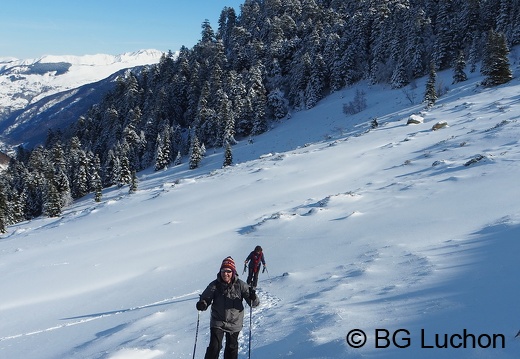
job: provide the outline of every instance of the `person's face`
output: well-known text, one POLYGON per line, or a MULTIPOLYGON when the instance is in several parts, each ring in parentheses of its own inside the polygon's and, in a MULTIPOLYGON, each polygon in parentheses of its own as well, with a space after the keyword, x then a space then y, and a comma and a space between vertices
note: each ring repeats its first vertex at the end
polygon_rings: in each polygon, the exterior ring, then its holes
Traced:
POLYGON ((230 283, 231 282, 232 274, 232 270, 227 268, 225 268, 220 271, 222 280, 226 283, 230 283))

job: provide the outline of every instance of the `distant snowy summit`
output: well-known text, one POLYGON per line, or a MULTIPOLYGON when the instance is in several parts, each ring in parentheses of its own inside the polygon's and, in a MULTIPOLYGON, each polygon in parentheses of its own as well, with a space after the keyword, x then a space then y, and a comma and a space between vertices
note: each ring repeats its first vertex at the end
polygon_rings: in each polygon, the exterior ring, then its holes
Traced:
POLYGON ((11 70, 15 71, 18 69, 31 66, 38 63, 61 63, 63 62, 79 66, 83 65, 88 66, 107 66, 119 63, 135 66, 144 65, 158 62, 163 52, 155 49, 148 49, 134 52, 130 52, 118 55, 101 54, 77 56, 75 55, 45 55, 37 59, 24 59, 22 60, 11 57, 4 58, 0 56, 0 73, 11 70))
POLYGON ((83 85, 99 81, 123 69, 158 63, 163 53, 162 51, 151 49, 115 55, 102 54, 78 56, 67 55, 61 56, 47 55, 37 59, 27 59, 23 60, 12 58, 0 58, 0 121, 16 110, 20 110, 41 99, 59 92, 76 88, 83 85))

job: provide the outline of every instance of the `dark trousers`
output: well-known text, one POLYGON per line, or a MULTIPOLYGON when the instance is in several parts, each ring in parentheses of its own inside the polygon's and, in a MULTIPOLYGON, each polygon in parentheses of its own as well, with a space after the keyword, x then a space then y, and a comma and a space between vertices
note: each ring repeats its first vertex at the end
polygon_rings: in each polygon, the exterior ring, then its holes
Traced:
POLYGON ((239 332, 231 333, 225 332, 218 328, 210 328, 210 341, 208 346, 206 352, 204 359, 218 359, 220 351, 222 348, 222 343, 224 336, 224 332, 226 336, 226 340, 224 352, 224 359, 238 359, 238 340, 239 332))
POLYGON ((247 283, 255 288, 257 287, 258 278, 259 274, 259 267, 255 272, 254 267, 253 269, 251 265, 249 268, 248 276, 246 281, 247 283))

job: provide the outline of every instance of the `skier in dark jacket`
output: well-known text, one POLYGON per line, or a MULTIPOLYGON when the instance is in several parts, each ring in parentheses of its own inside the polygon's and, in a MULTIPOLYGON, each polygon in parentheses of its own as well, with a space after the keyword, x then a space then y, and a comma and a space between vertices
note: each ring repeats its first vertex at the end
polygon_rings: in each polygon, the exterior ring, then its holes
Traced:
POLYGON ((253 251, 249 254, 245 261, 245 266, 249 261, 248 272, 248 276, 246 282, 254 288, 256 289, 257 285, 260 268, 261 264, 262 264, 266 267, 265 259, 263 253, 262 246, 257 245, 253 251))
POLYGON ((224 359, 238 359, 238 337, 243 325, 244 312, 243 299, 251 306, 255 307, 259 305, 259 300, 253 288, 250 288, 246 283, 239 279, 234 261, 231 257, 227 257, 223 261, 216 280, 212 281, 203 292, 200 296, 200 300, 196 304, 197 310, 202 311, 206 310, 211 304, 210 335, 210 341, 204 359, 218 359, 224 336, 226 336, 226 341, 224 353, 224 359))

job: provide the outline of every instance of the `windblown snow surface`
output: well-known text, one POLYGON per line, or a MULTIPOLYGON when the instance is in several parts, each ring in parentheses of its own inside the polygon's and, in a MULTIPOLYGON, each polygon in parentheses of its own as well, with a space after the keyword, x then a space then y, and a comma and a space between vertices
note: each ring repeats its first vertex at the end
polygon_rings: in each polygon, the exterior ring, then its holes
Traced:
POLYGON ((0 240, 0 357, 9 359, 92 358, 114 359, 191 358, 202 358, 209 339, 209 311, 201 312, 196 346, 197 311, 194 307, 200 293, 216 275, 222 259, 230 254, 236 261, 241 279, 244 259, 257 244, 263 246, 269 272, 261 273, 258 292, 262 304, 246 315, 240 341, 240 358, 247 358, 251 333, 251 358, 401 358, 518 358, 520 347, 519 277, 520 229, 520 85, 516 55, 511 60, 516 77, 509 83, 495 88, 482 88, 479 73, 468 73, 470 80, 452 86, 452 72, 438 73, 439 89, 445 91, 432 109, 425 110, 422 102, 425 78, 402 90, 363 84, 334 93, 310 110, 294 113, 251 142, 245 139, 233 147, 234 166, 223 168, 223 149, 209 149, 198 170, 188 170, 186 158, 183 164, 160 172, 146 171, 139 174, 139 191, 129 195, 127 187, 106 189, 99 204, 90 195, 74 203, 58 218, 40 218, 11 226, 0 240), (366 93, 367 109, 355 115, 344 115, 342 106, 353 100, 357 89, 366 93), (443 120, 448 125, 433 132, 433 125, 443 120), (415 124, 406 124, 411 115, 422 120, 415 124), (376 117, 379 127, 370 128, 376 117))

